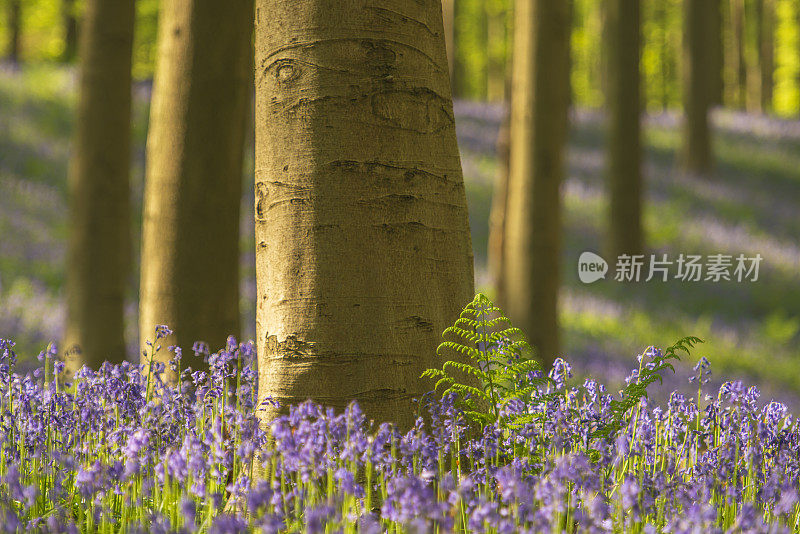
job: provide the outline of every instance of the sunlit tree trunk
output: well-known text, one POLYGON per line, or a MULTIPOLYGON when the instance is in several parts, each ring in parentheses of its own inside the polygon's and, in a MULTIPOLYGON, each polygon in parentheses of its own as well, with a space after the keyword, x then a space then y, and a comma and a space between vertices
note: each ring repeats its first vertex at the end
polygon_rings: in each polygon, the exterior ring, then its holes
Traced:
POLYGON ((87 0, 85 9, 84 28, 81 39, 80 92, 75 134, 69 171, 69 231, 66 285, 67 315, 64 344, 69 370, 74 372, 84 363, 96 368, 105 360, 119 362, 125 358, 123 307, 131 253, 129 192, 131 89, 131 65, 134 19, 134 0, 87 0))
POLYGON ((65 62, 72 62, 75 58, 77 53, 78 37, 78 22, 76 10, 76 0, 62 0, 62 17, 64 28, 64 48, 62 53, 61 60, 65 62))
POLYGON ((758 61, 760 78, 760 111, 767 112, 772 110, 774 62, 774 43, 775 15, 773 2, 769 0, 758 0, 756 4, 757 28, 758 61))
MULTIPOLYGON (((142 349, 146 348, 145 341, 153 339, 154 325, 167 324, 176 332, 162 346, 179 345, 188 355, 194 341, 203 339, 214 351, 224 346, 227 335, 239 335, 239 215, 246 116, 249 110, 253 7, 253 0, 230 0, 226 2, 210 2, 203 0, 165 0, 161 7, 158 62, 155 76, 147 150, 147 165, 144 207, 140 300, 140 337, 142 349)), ((162 350, 160 359, 169 359, 166 350, 162 350)), ((201 362, 188 361, 195 369, 201 362)))
POLYGON ((657 24, 660 29, 661 38, 659 43, 660 47, 660 65, 661 105, 662 111, 666 111, 669 107, 670 102, 669 95, 670 72, 669 65, 669 50, 670 50, 668 38, 668 21, 667 6, 665 2, 657 2, 655 9, 657 24))
POLYGON ((722 105, 724 98, 724 68, 725 60, 724 56, 723 27, 723 21, 722 0, 708 0, 710 4, 710 14, 708 31, 710 44, 710 74, 712 78, 710 88, 711 94, 710 99, 711 105, 722 105))
POLYGON ((710 4, 705 0, 685 0, 684 5, 685 20, 684 39, 685 52, 684 101, 685 120, 683 142, 683 169, 691 174, 708 174, 712 167, 712 158, 709 119, 710 91, 711 76, 708 69, 710 50, 707 29, 710 12, 710 4))
MULTIPOLYGON (((489 223, 489 230, 487 255, 489 272, 495 291, 494 303, 503 309, 506 309, 505 275, 505 255, 506 223, 508 195, 510 145, 510 108, 505 111, 498 135, 496 150, 498 164, 494 183, 489 223)), ((510 83, 506 82, 506 103, 510 94, 510 83)))
POLYGON ((610 74, 609 65, 610 59, 608 56, 608 48, 601 44, 609 42, 610 36, 609 6, 612 0, 599 0, 601 4, 600 10, 600 16, 602 21, 599 47, 599 61, 601 65, 601 76, 599 82, 601 86, 601 90, 603 97, 603 105, 607 105, 607 96, 609 93, 610 74))
POLYGON ((736 80, 736 64, 737 60, 734 47, 734 36, 732 20, 732 4, 731 0, 721 0, 720 4, 722 17, 721 24, 722 47, 724 51, 723 56, 723 98, 722 105, 728 107, 734 107, 736 102, 737 81, 736 80))
POLYGON ((473 292, 473 262, 466 201, 456 140, 440 2, 397 2, 298 0, 258 0, 256 14, 256 195, 257 329, 260 399, 270 396, 286 405, 310 398, 339 409, 356 399, 370 417, 408 427, 416 416, 412 401, 432 386, 419 378, 424 369, 441 363, 435 352, 443 329, 454 321, 473 292))
POLYGON ((8 12, 8 37, 7 60, 14 65, 20 63, 21 45, 22 7, 20 0, 8 0, 7 6, 8 12))
POLYGON ((609 77, 607 102, 609 117, 608 176, 610 198, 610 246, 612 259, 621 254, 641 254, 644 247, 642 224, 642 199, 643 191, 641 161, 641 129, 640 124, 641 100, 640 57, 641 53, 640 0, 608 0, 609 39, 608 43, 609 77))
POLYGON ((747 69, 745 49, 745 37, 744 0, 730 0, 730 9, 733 46, 731 50, 733 56, 735 56, 735 79, 737 88, 736 95, 736 106, 741 109, 745 109, 747 104, 747 69))
POLYGON ((527 333, 539 359, 547 365, 559 352, 557 300, 559 284, 561 214, 559 189, 564 173, 564 150, 567 128, 567 103, 569 96, 569 47, 571 20, 568 3, 545 0, 523 0, 516 4, 512 83, 511 144, 509 193, 506 221, 505 268, 505 289, 509 317, 527 333))

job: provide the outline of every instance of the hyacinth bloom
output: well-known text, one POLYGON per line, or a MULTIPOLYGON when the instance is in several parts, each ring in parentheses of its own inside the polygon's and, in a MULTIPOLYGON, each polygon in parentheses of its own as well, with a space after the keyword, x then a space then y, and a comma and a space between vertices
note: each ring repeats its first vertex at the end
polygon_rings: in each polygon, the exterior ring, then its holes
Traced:
MULTIPOLYGON (((665 406, 654 406, 643 397, 624 413, 617 432, 597 432, 613 415, 615 399, 593 380, 571 385, 569 364, 559 359, 550 372, 551 383, 527 402, 516 400, 503 406, 497 424, 474 425, 466 418, 451 395, 420 398, 422 418, 407 432, 368 422, 356 403, 340 414, 309 401, 293 407, 264 429, 258 423, 253 347, 230 339, 226 349, 214 354, 199 346, 195 357, 208 359, 209 373, 192 373, 190 358, 175 351, 174 366, 180 378, 176 385, 162 382, 163 368, 147 369, 128 363, 81 370, 68 384, 53 346, 41 354, 42 368, 29 375, 15 374, 14 343, 0 339, 0 530, 56 532, 434 532, 787 532, 799 530, 800 427, 784 405, 775 402, 759 405, 759 392, 738 382, 726 383, 706 401, 702 389, 710 372, 705 358, 696 366, 697 399, 674 393, 665 406), (534 415, 527 424, 509 425, 502 422, 523 415, 534 415)), ((653 348, 642 355, 628 382, 634 384, 660 355, 653 348)))

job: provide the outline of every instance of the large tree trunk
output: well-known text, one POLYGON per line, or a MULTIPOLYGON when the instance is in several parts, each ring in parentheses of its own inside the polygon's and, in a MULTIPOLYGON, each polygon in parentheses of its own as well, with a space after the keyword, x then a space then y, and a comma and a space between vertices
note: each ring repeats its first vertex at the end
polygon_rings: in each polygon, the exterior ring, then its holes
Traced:
POLYGON ((642 199, 643 191, 641 161, 640 120, 641 104, 640 53, 640 0, 609 0, 607 4, 609 28, 609 94, 607 98, 609 117, 608 175, 610 196, 610 246, 612 258, 625 254, 642 254, 644 246, 642 223, 642 199))
POLYGON ((685 29, 684 33, 685 53, 684 109, 685 113, 683 156, 683 167, 686 172, 698 175, 710 173, 712 166, 712 158, 709 120, 710 90, 709 60, 710 50, 707 37, 707 28, 711 5, 705 0, 685 0, 685 29))
POLYGON ((775 16, 774 7, 771 0, 758 0, 756 4, 757 18, 757 30, 758 60, 760 79, 760 111, 765 112, 772 111, 774 62, 774 44, 775 16))
POLYGON ((64 26, 64 47, 61 58, 62 62, 73 62, 77 54, 78 36, 78 22, 76 10, 76 0, 62 0, 62 18, 64 26))
MULTIPOLYGON (((239 215, 246 116, 249 110, 253 7, 253 0, 230 0, 226 2, 211 2, 204 0, 165 0, 160 16, 159 57, 155 78, 147 151, 148 161, 144 207, 140 307, 140 336, 142 350, 153 339, 155 324, 167 324, 175 331, 175 336, 161 344, 181 346, 186 355, 196 340, 206 341, 213 351, 223 347, 227 336, 239 334, 239 215)), ((163 350, 159 359, 169 359, 163 350)), ((201 362, 190 362, 195 369, 201 362)))
POLYGON ((68 313, 64 340, 69 368, 73 372, 85 363, 95 368, 105 360, 122 361, 125 355, 123 308, 131 251, 129 191, 131 88, 131 72, 134 14, 134 0, 109 2, 105 0, 87 0, 84 28, 81 41, 80 92, 74 143, 69 172, 69 234, 66 286, 68 313))
POLYGON ((564 150, 567 128, 567 104, 569 93, 569 46, 571 22, 568 2, 553 2, 549 0, 523 0, 516 4, 512 83, 511 151, 505 270, 506 297, 509 317, 527 334, 540 360, 547 366, 559 352, 557 297, 558 293, 561 246, 561 214, 559 188, 564 174, 564 150))
POLYGON ((7 5, 8 7, 8 43, 7 60, 11 63, 15 65, 20 62, 21 44, 22 8, 20 0, 9 0, 7 5))
POLYGON ((257 328, 260 398, 272 397, 285 405, 311 398, 339 409, 356 399, 370 418, 409 426, 414 420, 413 400, 432 386, 419 378, 423 370, 441 363, 435 352, 443 329, 454 321, 473 293, 473 263, 465 194, 455 133, 440 2, 401 2, 297 0, 258 0, 256 14, 256 194, 257 328))

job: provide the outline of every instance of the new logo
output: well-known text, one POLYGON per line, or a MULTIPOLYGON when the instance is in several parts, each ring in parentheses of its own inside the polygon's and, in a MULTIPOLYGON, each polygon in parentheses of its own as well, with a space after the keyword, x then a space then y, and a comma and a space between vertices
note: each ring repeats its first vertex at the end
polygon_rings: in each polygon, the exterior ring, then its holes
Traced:
POLYGON ((604 279, 608 269, 608 264, 602 257, 592 252, 586 251, 581 254, 578 261, 578 276, 581 282, 587 284, 592 283, 600 279, 604 279))

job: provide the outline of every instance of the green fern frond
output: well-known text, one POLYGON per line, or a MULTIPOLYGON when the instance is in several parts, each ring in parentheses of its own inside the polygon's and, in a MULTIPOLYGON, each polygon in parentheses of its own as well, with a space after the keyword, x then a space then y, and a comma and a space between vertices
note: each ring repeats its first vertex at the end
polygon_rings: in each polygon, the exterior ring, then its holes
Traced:
POLYGON ((475 387, 464 384, 455 383, 447 390, 454 392, 466 395, 470 395, 474 397, 488 402, 492 401, 491 397, 481 390, 475 387))
POLYGON ((458 326, 447 327, 443 334, 453 334, 462 339, 474 343, 481 341, 481 337, 477 333, 469 331, 458 326))
POLYGON ((446 348, 458 352, 475 360, 479 360, 483 357, 483 353, 477 349, 463 345, 453 342, 445 342, 440 344, 436 352, 439 353, 441 349, 446 348))
POLYGON ((460 361, 448 360, 437 373, 429 373, 424 376, 438 379, 437 387, 448 385, 446 393, 455 393, 460 407, 467 418, 482 425, 499 423, 506 426, 507 418, 499 420, 504 405, 516 399, 527 402, 535 395, 539 396, 541 388, 552 382, 548 377, 530 380, 528 375, 533 371, 541 371, 541 367, 534 360, 528 359, 533 350, 524 338, 522 331, 514 327, 501 309, 497 307, 484 295, 479 293, 462 311, 455 323, 443 332, 444 341, 437 349, 437 354, 442 355, 447 352, 461 356, 460 361), (463 382, 465 376, 477 379, 478 385, 463 382))
POLYGON ((421 376, 421 378, 426 378, 437 379, 446 376, 443 370, 437 369, 427 369, 421 376))
POLYGON ((446 384, 449 388, 454 383, 453 379, 447 376, 443 377, 437 381, 434 387, 434 391, 438 391, 443 384, 446 384))
POLYGON ((663 382, 660 372, 669 369, 675 372, 674 366, 667 360, 680 359, 677 352, 682 351, 689 355, 691 350, 698 344, 703 342, 699 337, 689 336, 679 340, 660 354, 655 356, 648 366, 643 367, 636 382, 631 382, 621 392, 621 399, 612 400, 609 406, 611 421, 596 430, 592 434, 592 438, 604 438, 611 439, 622 429, 627 413, 638 405, 642 398, 648 398, 647 387, 656 381, 663 382))
POLYGON ((448 361, 443 364, 443 372, 447 374, 448 368, 454 368, 461 372, 469 374, 476 377, 483 382, 489 381, 489 375, 485 372, 475 367, 461 362, 448 361))

